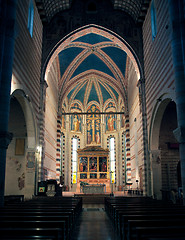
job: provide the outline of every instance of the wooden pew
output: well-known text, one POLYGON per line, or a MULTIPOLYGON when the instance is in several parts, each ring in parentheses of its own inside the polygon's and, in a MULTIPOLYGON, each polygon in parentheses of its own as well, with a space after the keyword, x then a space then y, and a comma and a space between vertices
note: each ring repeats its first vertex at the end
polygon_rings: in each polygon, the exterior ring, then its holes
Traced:
POLYGON ((1 238, 1 240, 13 239, 26 240, 36 239, 53 240, 53 239, 58 240, 65 240, 63 237, 63 233, 62 233, 60 228, 45 228, 47 227, 41 228, 34 228, 28 227, 30 228, 24 228, 20 227, 16 228, 4 227, 6 228, 0 228, 1 238))
POLYGON ((82 209, 82 201, 80 198, 76 199, 72 198, 62 199, 52 199, 47 198, 42 199, 20 203, 9 203, 4 207, 0 209, 0 232, 2 229, 3 237, 6 237, 4 233, 6 229, 11 228, 10 234, 13 238, 12 239, 19 239, 19 233, 17 238, 18 229, 23 229, 25 239, 34 239, 34 235, 39 235, 41 239, 58 239, 58 234, 60 239, 69 239, 76 219, 79 215, 82 209), (51 229, 54 235, 54 237, 51 236, 51 234, 43 234, 44 230, 43 229, 51 229), (41 231, 36 233, 36 229, 41 229, 41 231))
POLYGON ((152 216, 157 214, 158 215, 168 215, 170 218, 170 215, 178 214, 180 216, 181 214, 184 218, 185 214, 185 210, 175 209, 177 210, 172 210, 169 208, 164 208, 166 209, 160 208, 151 208, 147 207, 149 208, 138 209, 132 208, 134 209, 121 210, 122 211, 117 210, 116 214, 113 220, 112 221, 114 222, 114 226, 119 226, 116 228, 119 232, 120 227, 123 223, 123 219, 122 216, 125 215, 143 215, 152 216))
POLYGON ((178 228, 179 225, 184 226, 185 224, 185 208, 182 206, 163 203, 162 201, 158 201, 146 198, 135 199, 121 198, 106 198, 105 201, 105 207, 106 211, 110 218, 119 234, 121 239, 133 239, 129 236, 136 236, 136 229, 148 226, 149 228, 153 224, 156 228, 159 227, 159 222, 165 226, 163 227, 176 226, 177 221, 179 223, 178 228), (173 220, 169 220, 171 217, 173 220))
MULTIPOLYGON (((155 219, 147 220, 149 219, 140 220, 128 220, 127 236, 126 238, 127 240, 131 240, 136 239, 137 232, 137 228, 139 227, 143 227, 147 228, 154 227, 158 228, 165 227, 163 228, 170 227, 185 227, 185 219, 178 219, 180 218, 175 219, 171 219, 167 218, 163 219, 157 218, 159 219, 155 219)), ((167 236, 169 236, 171 235, 167 233, 167 236)))
POLYGON ((128 222, 133 220, 134 221, 144 221, 142 220, 151 221, 155 221, 167 219, 173 219, 175 222, 175 220, 182 221, 184 222, 185 218, 185 214, 171 213, 173 214, 167 213, 169 214, 164 214, 160 213, 162 214, 156 214, 152 215, 150 214, 130 215, 122 215, 121 228, 119 234, 121 239, 127 239, 127 234, 129 230, 128 229, 128 222))
POLYGON ((41 216, 37 215, 33 216, 18 216, 12 215, 14 216, 9 215, 11 216, 6 216, 0 217, 0 227, 2 226, 6 227, 4 225, 6 222, 6 226, 10 226, 11 223, 13 225, 11 226, 20 227, 35 227, 40 227, 44 228, 45 226, 51 228, 56 228, 56 227, 60 228, 60 225, 65 237, 67 237, 69 236, 71 231, 72 231, 72 226, 70 226, 69 220, 69 216, 41 216), (19 225, 15 224, 18 223, 19 223, 19 225), (30 221, 30 225, 28 224, 30 221), (8 223, 9 221, 9 225, 8 223))
POLYGON ((185 226, 172 226, 168 227, 137 227, 136 229, 137 235, 136 233, 136 238, 133 239, 140 240, 145 240, 150 237, 162 237, 168 239, 170 237, 175 237, 173 238, 178 239, 180 236, 181 238, 185 236, 185 226))

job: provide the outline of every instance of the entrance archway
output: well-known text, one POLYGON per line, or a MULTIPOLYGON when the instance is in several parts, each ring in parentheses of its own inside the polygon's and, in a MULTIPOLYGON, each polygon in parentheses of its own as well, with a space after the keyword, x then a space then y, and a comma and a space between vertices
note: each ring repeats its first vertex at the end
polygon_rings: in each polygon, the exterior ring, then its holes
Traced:
POLYGON ((24 195, 25 198, 31 198, 36 192, 37 186, 37 165, 36 142, 37 130, 36 130, 34 117, 31 108, 29 100, 25 93, 21 90, 17 90, 12 93, 10 103, 9 131, 9 132, 13 133, 13 138, 8 148, 7 153, 6 166, 5 189, 5 195, 24 195))
POLYGON ((179 153, 178 144, 173 134, 173 130, 177 129, 177 119, 176 106, 175 102, 170 99, 166 99, 161 102, 157 111, 155 117, 153 124, 153 128, 151 134, 151 140, 150 145, 152 166, 153 186, 153 194, 155 198, 169 200, 170 198, 170 194, 171 190, 178 191, 177 167, 179 160, 179 153))
MULTIPOLYGON (((115 140, 116 158, 114 171, 117 178, 115 181, 115 188, 118 188, 118 183, 126 185, 124 175, 128 181, 131 181, 131 163, 127 164, 127 160, 130 161, 130 157, 122 159, 122 151, 120 146, 121 133, 126 127, 129 132, 128 121, 129 121, 128 106, 128 91, 132 91, 131 101, 136 101, 135 97, 138 93, 138 88, 134 87, 143 75, 140 62, 131 47, 121 37, 109 30, 92 24, 81 28, 71 33, 59 42, 50 54, 44 66, 43 74, 43 78, 47 83, 48 87, 46 91, 46 112, 45 110, 46 121, 45 125, 47 138, 46 145, 45 163, 44 164, 47 168, 45 179, 54 176, 54 163, 52 163, 51 152, 54 153, 54 146, 51 140, 53 136, 51 125, 52 120, 58 118, 57 133, 57 157, 56 176, 58 180, 61 173, 65 183, 70 186, 75 184, 73 175, 72 152, 72 143, 70 140, 74 138, 78 139, 78 144, 80 148, 84 148, 89 144, 93 143, 103 148, 108 148, 108 140, 112 136, 115 140), (113 120, 114 124, 110 127, 108 122, 111 117, 105 114, 114 115, 113 120), (94 116, 88 117, 88 112, 92 114, 94 108, 100 117, 94 116), (128 82, 132 77, 130 86, 128 82), (78 122, 78 127, 73 126, 78 122), (60 144, 65 138, 65 143, 60 144), (123 172, 126 167, 127 173, 123 172), (131 69, 129 76, 128 69, 131 69), (51 112, 51 105, 53 107, 51 112)), ((129 134, 126 134, 127 147, 130 140, 129 134)), ((126 157, 131 155, 126 152, 126 157)), ((124 151, 130 151, 129 147, 124 151)), ((144 161, 141 158, 140 162, 144 161)), ((74 176, 76 171, 74 169, 74 176)))

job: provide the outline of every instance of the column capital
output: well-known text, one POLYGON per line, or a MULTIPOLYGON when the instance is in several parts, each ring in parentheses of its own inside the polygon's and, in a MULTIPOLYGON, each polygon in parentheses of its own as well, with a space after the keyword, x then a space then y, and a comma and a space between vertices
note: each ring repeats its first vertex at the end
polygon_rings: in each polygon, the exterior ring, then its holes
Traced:
POLYGON ((9 144, 10 144, 11 141, 13 137, 13 134, 9 132, 4 131, 0 131, 0 148, 5 149, 7 149, 9 144))

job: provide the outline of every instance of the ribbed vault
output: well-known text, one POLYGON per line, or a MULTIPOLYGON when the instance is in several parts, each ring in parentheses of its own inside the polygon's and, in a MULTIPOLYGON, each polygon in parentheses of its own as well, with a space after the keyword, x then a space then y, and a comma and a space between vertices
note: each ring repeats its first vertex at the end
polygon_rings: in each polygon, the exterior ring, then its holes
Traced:
POLYGON ((46 69, 45 79, 47 79, 47 73, 54 60, 57 62, 59 79, 58 83, 59 95, 59 104, 62 108, 62 103, 66 100, 69 106, 75 101, 80 102, 81 108, 85 110, 90 102, 96 102, 100 109, 103 110, 108 101, 112 101, 117 108, 121 100, 124 104, 124 106, 127 106, 128 71, 130 62, 135 66, 135 70, 139 80, 140 74, 137 62, 131 50, 126 44, 110 32, 102 29, 95 25, 91 26, 90 25, 85 28, 82 28, 75 32, 61 43, 58 46, 52 55, 46 69))

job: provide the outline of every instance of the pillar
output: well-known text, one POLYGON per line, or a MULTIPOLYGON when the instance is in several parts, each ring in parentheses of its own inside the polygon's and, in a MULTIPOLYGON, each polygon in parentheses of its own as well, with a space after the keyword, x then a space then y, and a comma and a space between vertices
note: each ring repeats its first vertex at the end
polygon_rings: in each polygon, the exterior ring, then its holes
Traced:
POLYGON ((41 91, 40 92, 40 102, 39 119, 39 131, 38 136, 39 134, 39 149, 43 149, 42 150, 40 153, 39 162, 37 163, 38 165, 38 179, 35 180, 38 181, 43 181, 45 177, 43 170, 43 166, 45 155, 45 138, 44 140, 45 132, 45 114, 46 96, 46 90, 48 86, 46 81, 41 81, 40 84, 41 91))
POLYGON ((144 183, 143 187, 144 195, 150 196, 152 195, 151 178, 151 166, 149 153, 148 146, 148 139, 147 120, 146 102, 145 87, 145 80, 146 79, 142 78, 138 81, 137 87, 138 85, 139 95, 139 101, 140 109, 141 115, 140 113, 142 126, 143 142, 143 155, 144 153, 143 159, 144 163, 143 182, 144 183))
POLYGON ((169 6, 171 25, 172 29, 171 40, 171 45, 173 61, 174 72, 175 84, 177 115, 178 128, 173 132, 176 138, 179 143, 179 150, 181 165, 182 191, 183 189, 183 202, 185 206, 185 71, 184 67, 185 63, 185 30, 184 5, 184 1, 180 0, 169 0, 169 6))
POLYGON ((4 206, 4 195, 5 177, 6 155, 6 151, 11 140, 13 134, 8 133, 8 122, 9 118, 10 100, 10 93, 12 73, 13 58, 14 48, 15 26, 16 10, 16 6, 17 0, 7 0, 5 1, 1 1, 1 16, 3 19, 0 24, 0 43, 2 43, 0 57, 0 206, 4 206))
POLYGON ((56 154, 56 179, 58 183, 60 181, 61 171, 61 122, 62 118, 60 113, 58 113, 57 120, 57 139, 56 154))
POLYGON ((131 175, 131 165, 130 150, 130 130, 129 117, 128 112, 125 116, 125 124, 126 140, 126 186, 127 184, 129 189, 132 184, 131 175))

